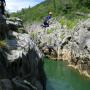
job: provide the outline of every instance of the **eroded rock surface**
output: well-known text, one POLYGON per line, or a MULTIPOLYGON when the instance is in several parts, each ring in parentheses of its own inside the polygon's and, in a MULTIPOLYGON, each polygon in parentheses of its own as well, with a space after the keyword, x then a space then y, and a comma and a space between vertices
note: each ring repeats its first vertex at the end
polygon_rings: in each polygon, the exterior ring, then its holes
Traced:
POLYGON ((16 29, 20 30, 18 29, 22 27, 19 27, 19 23, 18 25, 16 24, 12 21, 12 22, 10 21, 9 23, 9 20, 7 25, 9 29, 8 30, 8 36, 9 37, 5 38, 7 45, 1 48, 0 49, 0 90, 45 90, 46 86, 46 78, 45 73, 43 67, 44 62, 43 61, 43 56, 39 49, 33 41, 31 40, 29 35, 25 33, 21 33, 14 29, 18 28, 16 29), (14 24, 14 28, 10 28, 13 27, 14 24))
POLYGON ((90 26, 90 19, 87 20, 78 25, 74 33, 73 34, 72 38, 71 53, 72 57, 70 62, 74 64, 75 65, 77 65, 79 69, 83 71, 84 70, 88 72, 89 75, 90 73, 90 30, 89 32, 90 26))
MULTIPOLYGON (((38 31, 37 28, 31 29, 33 30, 29 32, 31 36, 33 33, 33 39, 37 44, 44 54, 51 58, 62 60, 66 60, 70 63, 69 64, 73 65, 82 72, 84 71, 87 72, 88 77, 90 74, 90 18, 86 20, 84 20, 79 22, 74 29, 74 30, 71 31, 67 29, 67 26, 63 26, 63 29, 62 26, 57 20, 53 21, 53 23, 49 26, 51 27, 46 28, 42 28, 42 30, 39 24, 38 27, 38 31)), ((33 27, 32 25, 31 28, 33 27)))

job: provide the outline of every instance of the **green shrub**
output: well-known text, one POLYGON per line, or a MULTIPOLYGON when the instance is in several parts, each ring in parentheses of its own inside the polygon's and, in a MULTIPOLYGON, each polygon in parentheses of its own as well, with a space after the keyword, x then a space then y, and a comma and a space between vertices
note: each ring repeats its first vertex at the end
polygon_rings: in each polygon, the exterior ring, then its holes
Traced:
POLYGON ((67 20, 67 28, 69 29, 73 29, 76 24, 77 24, 77 20, 67 20))
POLYGON ((63 33, 60 37, 61 40, 62 38, 62 41, 65 37, 63 33))
POLYGON ((61 25, 65 25, 66 21, 64 17, 62 19, 61 17, 60 23, 61 25))
POLYGON ((53 31, 53 29, 48 29, 47 32, 47 34, 51 34, 53 31))
POLYGON ((30 34, 33 39, 36 37, 37 33, 35 32, 31 32, 31 34, 30 34))
POLYGON ((6 41, 4 40, 0 40, 0 47, 5 47, 6 45, 6 41))

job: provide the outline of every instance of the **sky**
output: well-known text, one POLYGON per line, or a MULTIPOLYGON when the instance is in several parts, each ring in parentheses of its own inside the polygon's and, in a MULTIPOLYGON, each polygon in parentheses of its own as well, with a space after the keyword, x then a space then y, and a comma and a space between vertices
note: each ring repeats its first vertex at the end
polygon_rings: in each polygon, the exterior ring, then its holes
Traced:
POLYGON ((23 8, 28 8, 29 6, 32 7, 45 0, 6 0, 6 10, 8 10, 10 12, 15 12, 21 10, 23 8))

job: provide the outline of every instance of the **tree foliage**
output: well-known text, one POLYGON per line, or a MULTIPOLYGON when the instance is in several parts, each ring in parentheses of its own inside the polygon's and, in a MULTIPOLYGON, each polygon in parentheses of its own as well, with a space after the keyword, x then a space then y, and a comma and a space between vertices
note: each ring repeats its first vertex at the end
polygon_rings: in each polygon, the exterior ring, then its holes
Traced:
POLYGON ((51 11, 53 12, 53 16, 66 15, 67 17, 67 15, 71 17, 72 15, 72 18, 74 14, 75 16, 75 12, 80 11, 81 12, 90 13, 90 0, 45 0, 45 1, 39 4, 32 8, 30 8, 30 7, 26 9, 22 9, 21 11, 17 13, 13 13, 12 15, 14 16, 18 16, 24 20, 25 21, 30 21, 28 22, 36 21, 40 21, 43 17, 47 16, 48 12, 51 11))

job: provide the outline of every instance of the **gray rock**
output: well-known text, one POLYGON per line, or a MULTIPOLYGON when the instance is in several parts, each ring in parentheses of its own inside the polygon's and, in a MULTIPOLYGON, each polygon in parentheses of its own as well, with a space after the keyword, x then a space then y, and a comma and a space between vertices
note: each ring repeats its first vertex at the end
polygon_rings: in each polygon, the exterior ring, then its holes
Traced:
MULTIPOLYGON (((19 23, 15 23, 14 20, 8 21, 7 24, 10 30, 13 30, 9 33, 9 37, 11 38, 6 38, 6 42, 7 42, 6 46, 2 48, 0 48, 0 84, 3 84, 0 86, 1 90, 20 90, 18 89, 23 90, 45 90, 46 84, 46 78, 45 73, 43 67, 44 62, 43 61, 43 56, 41 52, 37 46, 30 38, 29 34, 23 33, 18 33, 16 29, 20 28, 19 27, 19 23), (26 82, 23 81, 28 81, 26 82), (14 26, 16 27, 13 27, 14 26), (15 38, 12 38, 13 37, 15 38)), ((17 21, 18 21, 22 22, 18 19, 17 21)))
POLYGON ((89 19, 85 21, 80 23, 77 27, 72 35, 71 40, 72 40, 71 49, 72 56, 71 57, 71 62, 75 65, 79 65, 82 67, 79 67, 79 70, 87 70, 85 71, 90 72, 89 65, 88 65, 90 61, 90 30, 89 32, 90 24, 90 19, 89 19))

